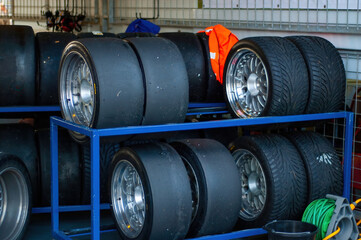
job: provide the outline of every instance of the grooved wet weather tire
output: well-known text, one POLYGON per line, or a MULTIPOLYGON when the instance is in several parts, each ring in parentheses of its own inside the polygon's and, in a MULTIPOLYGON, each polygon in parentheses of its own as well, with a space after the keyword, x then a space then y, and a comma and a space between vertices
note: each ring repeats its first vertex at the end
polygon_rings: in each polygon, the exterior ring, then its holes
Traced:
POLYGON ((130 38, 126 40, 134 50, 138 57, 144 75, 145 83, 145 111, 143 117, 142 125, 162 124, 171 123, 179 123, 184 122, 188 108, 189 90, 188 80, 186 67, 182 56, 176 45, 169 40, 162 38, 130 38))
POLYGON ((164 240, 183 239, 186 235, 190 224, 192 211, 192 201, 190 185, 186 170, 180 157, 174 149, 167 144, 163 143, 153 143, 144 145, 137 145, 130 148, 122 148, 114 157, 111 166, 111 172, 109 182, 111 197, 111 207, 118 231, 122 239, 126 239, 139 240, 143 239, 156 240, 160 239, 164 240))
POLYGON ((31 186, 29 175, 21 160, 14 156, 3 153, 0 153, 0 239, 5 240, 18 240, 22 239, 26 230, 29 221, 32 205, 31 197, 32 198, 31 186))
MULTIPOLYGON (((60 205, 81 205, 81 200, 80 196, 81 190, 81 179, 80 156, 80 151, 79 146, 69 135, 68 131, 59 128, 58 133, 59 152, 58 150, 59 172, 59 201, 60 205)), ((50 206, 51 197, 50 193, 51 179, 51 170, 50 147, 50 132, 48 128, 37 132, 37 139, 40 162, 39 173, 40 171, 41 203, 44 206, 50 206)))
POLYGON ((338 51, 330 42, 323 38, 314 36, 292 36, 286 38, 291 41, 298 47, 302 54, 307 66, 310 84, 308 102, 305 113, 314 113, 335 112, 341 110, 344 106, 346 82, 346 78, 344 66, 342 60, 338 51))
POLYGON ((203 32, 196 34, 201 44, 203 52, 203 56, 205 60, 205 67, 207 82, 206 98, 205 101, 208 102, 224 102, 224 97, 222 85, 218 80, 217 82, 216 76, 212 68, 211 63, 209 44, 209 37, 203 32))
POLYGON ((64 49, 69 42, 77 38, 73 33, 47 32, 41 32, 36 34, 35 38, 37 53, 37 75, 36 79, 37 83, 37 90, 36 99, 37 105, 59 105, 58 88, 58 75, 60 60, 64 49))
POLYGON ((303 160, 306 170, 308 178, 308 196, 307 201, 309 203, 316 199, 325 198, 327 194, 342 195, 343 191, 343 173, 341 161, 331 143, 328 139, 318 133, 312 132, 293 132, 286 135, 298 150, 303 160))
POLYGON ((29 174, 32 190, 32 201, 34 205, 37 205, 39 200, 39 187, 38 158, 38 152, 37 152, 35 136, 33 127, 27 124, 0 124, 0 152, 4 152, 15 156, 20 159, 25 166, 29 174))
POLYGON ((297 150, 287 138, 279 135, 260 135, 254 136, 240 137, 230 145, 231 152, 235 160, 241 176, 242 186, 242 207, 239 216, 238 228, 246 228, 259 227, 273 220, 292 219, 296 219, 300 218, 306 205, 307 193, 307 183, 306 172, 301 158, 297 150))
POLYGON ((225 66, 223 86, 227 104, 231 113, 235 116, 244 118, 251 117, 302 114, 304 111, 307 103, 309 84, 306 66, 302 56, 298 49, 293 43, 286 39, 278 37, 254 37, 241 40, 233 46, 227 58, 225 66))
MULTIPOLYGON (((100 39, 88 38, 71 42, 65 49, 60 65, 59 78, 59 91, 61 111, 64 119, 83 125, 94 128, 107 128, 139 125, 142 121, 144 109, 144 91, 143 78, 137 57, 134 52, 128 44, 121 40, 116 38, 104 38, 100 39)), ((72 136, 78 141, 82 143, 88 141, 86 136, 71 131, 72 136)))
POLYGON ((0 28, 0 51, 1 55, 0 60, 0 106, 23 105, 29 105, 31 106, 35 104, 35 79, 36 73, 35 40, 33 29, 28 26, 12 26, 2 25, 0 28))
POLYGON ((220 143, 214 140, 208 139, 189 139, 171 143, 181 157, 186 167, 191 182, 193 206, 192 223, 189 230, 188 237, 192 237, 227 232, 231 231, 237 222, 239 210, 241 209, 241 188, 239 176, 233 157, 226 148, 220 143))
POLYGON ((203 56, 203 51, 202 46, 198 38, 194 33, 180 32, 167 32, 158 34, 159 37, 165 38, 173 42, 178 48, 181 53, 184 60, 186 66, 189 83, 189 102, 203 102, 206 97, 207 83, 208 79, 206 76, 206 71, 205 60, 203 56))

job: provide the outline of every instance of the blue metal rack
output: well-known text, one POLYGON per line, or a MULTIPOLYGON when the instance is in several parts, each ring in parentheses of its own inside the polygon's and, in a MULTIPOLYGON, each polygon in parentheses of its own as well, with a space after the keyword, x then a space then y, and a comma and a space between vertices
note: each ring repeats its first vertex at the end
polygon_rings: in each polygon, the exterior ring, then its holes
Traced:
MULTIPOLYGON (((100 178, 99 145, 101 137, 135 134, 140 134, 160 132, 177 131, 201 129, 257 125, 299 122, 320 120, 333 119, 345 119, 344 163, 344 187, 343 196, 349 199, 350 194, 352 155, 353 117, 353 113, 345 112, 334 113, 312 114, 275 117, 267 117, 247 119, 238 119, 220 120, 192 123, 171 124, 147 126, 142 126, 126 127, 107 129, 93 129, 75 124, 64 120, 58 117, 51 117, 50 121, 51 147, 51 160, 52 168, 51 193, 52 233, 54 238, 60 240, 71 240, 71 236, 67 236, 63 231, 59 230, 59 212, 65 209, 59 205, 58 170, 58 126, 89 136, 91 148, 91 203, 90 207, 91 213, 91 236, 93 240, 100 240, 100 210, 104 207, 100 203, 100 178)), ((251 229, 226 234, 202 237, 196 239, 211 240, 232 239, 265 234, 263 229, 251 229)), ((69 206, 64 208, 69 211, 76 211, 89 209, 88 207, 82 208, 78 206, 69 206)))

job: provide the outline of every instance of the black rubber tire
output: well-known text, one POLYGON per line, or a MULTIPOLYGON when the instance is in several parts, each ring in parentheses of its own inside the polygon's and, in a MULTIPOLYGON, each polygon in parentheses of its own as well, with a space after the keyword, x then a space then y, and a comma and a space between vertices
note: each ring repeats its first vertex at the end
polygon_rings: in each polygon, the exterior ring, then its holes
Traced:
POLYGON ((176 45, 169 40, 162 38, 127 38, 129 45, 133 48, 139 59, 141 67, 143 71, 145 82, 145 110, 143 116, 142 125, 147 125, 173 123, 179 123, 184 122, 188 108, 189 90, 187 72, 182 56, 176 45))
POLYGON ((235 139, 239 136, 237 127, 228 127, 226 128, 213 128, 205 129, 201 130, 203 131, 204 138, 211 139, 213 139, 221 143, 225 146, 228 147, 229 144, 235 139))
POLYGON ((58 88, 57 81, 60 61, 63 51, 67 44, 71 41, 77 39, 75 35, 71 33, 53 32, 40 32, 36 34, 35 38, 37 54, 37 59, 36 96, 36 105, 59 105, 58 88))
POLYGON ((187 162, 193 170, 198 186, 199 192, 198 209, 194 217, 188 233, 187 237, 193 237, 228 232, 232 230, 238 219, 238 214, 241 207, 241 186, 238 171, 233 158, 227 148, 217 141, 209 139, 190 139, 175 142, 171 144, 182 158, 184 162, 187 162))
POLYGON ((152 33, 140 32, 132 32, 130 33, 120 33, 115 36, 120 37, 118 38, 122 39, 137 37, 155 37, 156 35, 152 33))
MULTIPOLYGON (((80 148, 78 144, 72 140, 67 130, 62 129, 58 129, 58 163, 59 197, 59 201, 60 205, 81 205, 81 200, 80 196, 81 190, 80 148)), ((41 203, 44 206, 50 206, 51 200, 50 191, 51 193, 51 170, 50 147, 50 133, 49 129, 45 129, 37 131, 37 139, 40 162, 40 173, 41 203)))
POLYGON ((210 53, 209 46, 209 37, 203 32, 196 34, 201 44, 203 52, 203 56, 205 60, 205 66, 207 82, 207 90, 205 102, 223 102, 225 101, 223 93, 223 89, 222 85, 218 80, 217 82, 216 76, 212 68, 211 63, 210 53))
POLYGON ((332 194, 341 196, 343 192, 343 170, 341 160, 337 154, 330 141, 326 138, 318 133, 312 132, 293 132, 286 135, 289 139, 296 147, 303 160, 306 170, 308 178, 308 196, 307 200, 309 204, 314 200, 326 197, 326 194, 332 194))
MULTIPOLYGON (((74 41, 67 46, 63 54, 60 65, 59 78, 59 92, 62 114, 64 119, 72 121, 65 116, 64 112, 67 102, 66 96, 62 96, 62 79, 66 72, 63 66, 68 57, 75 53, 81 55, 87 62, 94 80, 95 90, 95 110, 89 127, 96 128, 107 128, 139 125, 142 121, 144 109, 145 96, 143 78, 137 57, 130 46, 122 40, 115 38, 103 38, 101 39, 90 38, 74 41), (113 110, 116 105, 116 111, 113 110)), ((83 135, 71 132, 72 137, 78 142, 82 143, 87 142, 88 138, 83 135)))
POLYGON ((26 105, 35 106, 35 84, 36 68, 35 45, 35 39, 33 29, 28 26, 14 26, 0 25, 0 51, 1 55, 0 62, 0 106, 26 105))
MULTIPOLYGON (((133 146, 132 148, 122 148, 114 157, 111 165, 110 184, 112 177, 114 168, 119 161, 124 160, 132 164, 136 169, 141 179, 144 189, 146 205, 145 221, 142 232, 135 238, 127 238, 122 231, 120 227, 116 224, 122 239, 130 239, 135 240, 139 239, 160 240, 183 239, 186 235, 191 221, 192 207, 192 201, 190 185, 186 170, 180 157, 174 149, 165 143, 152 143, 150 144, 133 146)), ((114 217, 113 208, 112 211, 114 217)))
POLYGON ((291 41, 298 47, 302 54, 307 66, 309 79, 310 83, 308 104, 304 112, 310 114, 315 113, 334 112, 344 109, 346 79, 345 70, 342 59, 339 53, 332 43, 323 38, 314 36, 292 36, 286 38, 291 41))
MULTIPOLYGON (((100 146, 100 201, 103 203, 108 203, 109 197, 107 185, 109 170, 109 166, 113 158, 116 153, 120 148, 120 144, 116 143, 101 143, 100 146)), ((82 166, 82 204, 90 204, 91 182, 91 170, 90 153, 90 149, 88 144, 82 146, 81 150, 82 158, 81 156, 82 166)))
POLYGON ((14 197, 20 197, 14 192, 9 191, 9 189, 5 190, 9 194, 2 194, 2 200, 7 202, 6 206, 3 209, 4 213, 0 214, 1 218, 0 229, 0 239, 4 239, 19 240, 23 239, 25 233, 30 220, 31 211, 32 207, 32 193, 31 184, 28 172, 26 168, 20 159, 15 156, 0 152, 0 183, 4 189, 9 188, 13 190, 19 187, 25 187, 23 194, 26 194, 21 197, 20 201, 22 202, 15 201, 14 197), (22 183, 18 182, 15 182, 14 176, 7 174, 10 171, 15 173, 22 183), (9 219, 13 218, 13 225, 6 224, 9 219), (26 206, 23 201, 27 202, 27 208, 26 206), (9 184, 13 183, 13 186, 10 186, 9 184), (20 210, 19 207, 23 208, 25 209, 20 210))
POLYGON ((227 76, 232 59, 241 49, 249 49, 256 53, 262 60, 268 73, 268 96, 267 101, 263 110, 259 116, 273 116, 286 115, 303 114, 307 103, 309 84, 306 66, 302 56, 299 50, 293 43, 286 39, 279 37, 254 37, 241 40, 234 45, 229 54, 226 61, 224 75, 224 82, 223 84, 226 101, 230 111, 236 118, 240 116, 234 111, 230 105, 229 100, 231 96, 227 96, 226 88, 228 79, 227 76))
POLYGON ((29 125, 25 124, 5 124, 0 126, 0 152, 4 152, 15 156, 21 160, 24 164, 29 174, 31 182, 32 192, 32 201, 34 205, 37 205, 39 201, 39 182, 38 167, 39 169, 38 161, 38 157, 36 145, 35 136, 33 128, 29 125))
POLYGON ((85 38, 102 38, 104 37, 117 38, 117 35, 113 33, 105 32, 100 32, 96 31, 94 32, 86 32, 78 33, 77 36, 78 39, 85 38))
POLYGON ((237 139, 230 145, 230 149, 236 161, 239 153, 237 150, 245 149, 254 155, 257 159, 263 170, 266 181, 266 201, 264 206, 259 215, 254 218, 243 219, 240 214, 237 228, 247 228, 260 227, 269 222, 275 220, 296 219, 300 219, 306 206, 307 196, 307 182, 306 171, 301 158, 297 150, 288 139, 280 135, 269 135, 262 135, 241 137, 237 139))
POLYGON ((196 35, 194 33, 180 32, 167 32, 163 33, 159 33, 158 36, 169 40, 173 42, 178 48, 181 53, 184 60, 186 66, 189 83, 189 102, 201 102, 205 101, 207 88, 207 83, 208 79, 206 73, 206 64, 205 60, 203 56, 203 51, 202 46, 196 35))

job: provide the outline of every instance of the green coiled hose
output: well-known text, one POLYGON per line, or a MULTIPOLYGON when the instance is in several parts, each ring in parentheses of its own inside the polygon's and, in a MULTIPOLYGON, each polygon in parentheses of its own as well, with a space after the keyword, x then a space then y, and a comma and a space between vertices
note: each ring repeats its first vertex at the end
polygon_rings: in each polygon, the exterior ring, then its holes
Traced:
POLYGON ((336 207, 335 202, 334 200, 328 199, 317 199, 319 200, 315 200, 309 204, 304 213, 302 219, 303 222, 307 222, 313 224, 317 226, 319 230, 316 236, 316 240, 321 240, 325 238, 326 236, 327 230, 331 220, 334 211, 336 207))

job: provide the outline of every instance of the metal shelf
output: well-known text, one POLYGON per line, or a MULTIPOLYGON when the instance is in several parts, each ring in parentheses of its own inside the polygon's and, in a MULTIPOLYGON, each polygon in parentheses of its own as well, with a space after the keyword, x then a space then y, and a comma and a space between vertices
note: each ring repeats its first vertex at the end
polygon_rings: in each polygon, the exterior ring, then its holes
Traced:
MULTIPOLYGON (((247 119, 236 119, 209 121, 193 123, 167 124, 163 125, 141 126, 136 126, 106 129, 94 129, 69 122, 57 117, 50 117, 51 151, 51 160, 52 168, 51 173, 52 179, 51 184, 51 192, 52 234, 55 239, 70 240, 71 236, 66 236, 64 232, 59 229, 59 213, 63 207, 59 206, 58 169, 58 127, 62 127, 89 136, 91 149, 91 203, 90 207, 91 213, 91 236, 93 240, 100 240, 100 212, 101 208, 100 201, 100 178, 99 145, 101 137, 123 135, 175 131, 179 131, 199 129, 216 128, 258 125, 312 121, 331 119, 345 119, 344 165, 344 186, 343 197, 350 198, 351 171, 353 124, 353 113, 347 112, 337 112, 335 113, 329 113, 270 117, 266 117, 247 119)), ((266 232, 261 229, 251 229, 218 235, 195 238, 205 240, 215 239, 219 240, 224 239, 232 239, 244 237, 260 235, 266 232)), ((67 211, 77 211, 78 206, 68 206, 67 211)))

